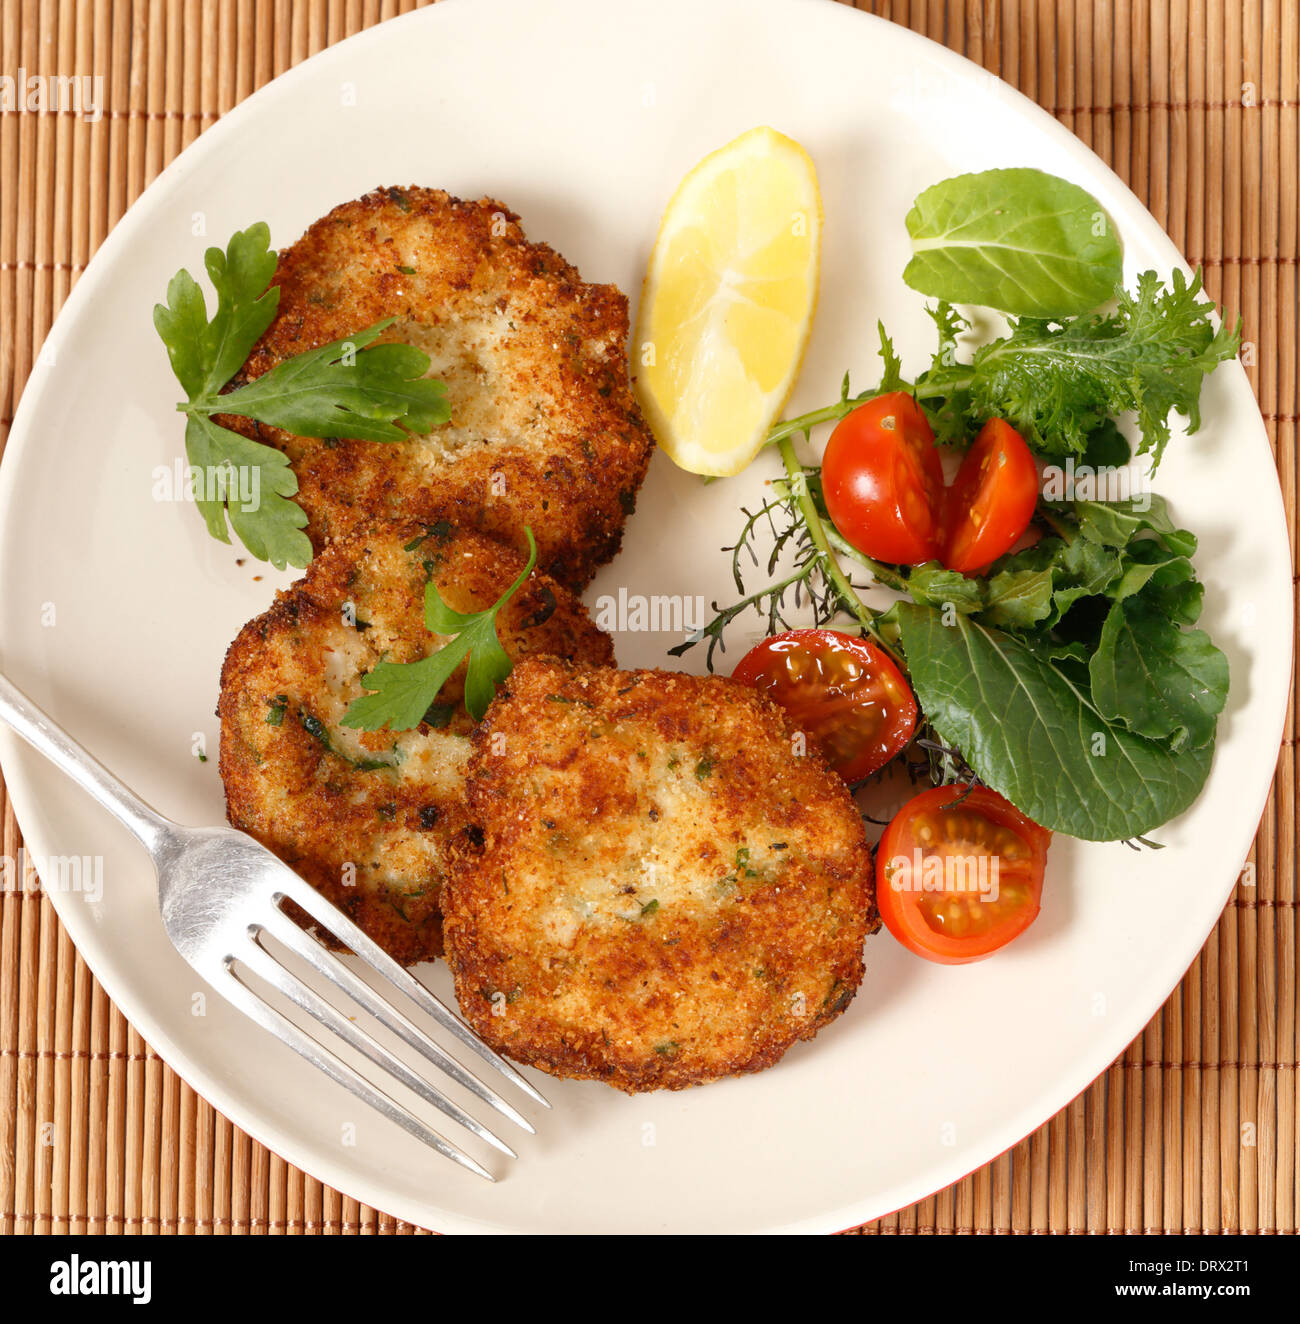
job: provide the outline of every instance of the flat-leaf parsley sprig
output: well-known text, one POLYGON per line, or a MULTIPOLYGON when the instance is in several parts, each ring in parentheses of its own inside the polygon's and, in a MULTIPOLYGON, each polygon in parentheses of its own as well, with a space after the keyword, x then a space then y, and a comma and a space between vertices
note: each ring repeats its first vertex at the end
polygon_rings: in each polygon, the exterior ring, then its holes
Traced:
POLYGON ((425 584, 425 623, 431 633, 451 637, 445 645, 423 659, 409 663, 381 663, 360 679, 364 688, 370 692, 351 703, 340 724, 356 729, 404 731, 418 726, 435 706, 440 690, 463 660, 467 661, 464 694, 465 708, 476 721, 481 720, 499 685, 510 674, 513 664, 497 636, 497 616, 501 608, 518 592, 536 565, 537 549, 531 528, 525 528, 530 553, 523 571, 492 607, 476 613, 459 613, 445 604, 435 584, 425 584))
POLYGON ((425 377, 431 363, 427 355, 410 345, 373 343, 395 319, 385 319, 348 337, 290 358, 253 381, 222 395, 274 318, 281 290, 271 284, 277 263, 266 224, 260 222, 232 236, 225 251, 213 246, 205 255, 205 267, 217 296, 217 308, 209 320, 202 288, 184 268, 169 281, 166 304, 155 305, 154 322, 187 399, 176 407, 186 415, 186 449, 188 464, 205 476, 255 471, 257 500, 246 505, 230 498, 245 485, 201 486, 196 503, 213 538, 230 542, 227 520, 251 555, 275 565, 305 567, 312 557, 305 511, 292 499, 299 487, 285 454, 217 424, 214 415, 236 415, 310 438, 348 437, 379 442, 398 441, 446 422, 450 415, 444 384, 425 377))

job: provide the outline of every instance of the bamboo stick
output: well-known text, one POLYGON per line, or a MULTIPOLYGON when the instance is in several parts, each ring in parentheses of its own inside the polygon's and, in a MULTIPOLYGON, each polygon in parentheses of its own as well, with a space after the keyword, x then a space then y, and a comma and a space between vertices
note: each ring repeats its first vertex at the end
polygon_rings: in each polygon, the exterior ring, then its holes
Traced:
POLYGON ((1107 1076, 1103 1075, 1096 1080, 1086 1093, 1087 1200, 1086 1229, 1091 1235, 1103 1232, 1108 1227, 1107 1186, 1107 1076))
POLYGON ((109 1159, 108 1123, 110 1106, 109 1061, 112 1014, 111 1005, 100 987, 96 983, 93 987, 90 1026, 90 1080, 89 1113, 91 1121, 87 1183, 87 1232, 102 1233, 108 1231, 109 1185, 108 1181, 109 1159))
MULTIPOLYGON (((0 132, 0 327, 15 327, 18 323, 17 260, 18 172, 18 136, 12 132, 0 132)), ((16 375, 16 336, 0 334, 0 459, 2 459, 16 400, 19 382, 16 375)), ((19 6, 0 6, 0 67, 6 70, 17 67, 21 58, 19 48, 19 6)), ((3 1168, 0 1166, 0 1193, 9 1193, 4 1185, 3 1168)), ((7 1149, 0 1149, 0 1164, 3 1164, 7 1149)), ((6 1200, 0 1218, 12 1207, 6 1200)))
MULTIPOLYGON (((17 1132, 18 1060, 17 1056, 21 971, 21 912, 23 905, 21 891, 7 890, 0 897, 0 1033, 7 1051, 0 1055, 0 1234, 11 1235, 16 1232, 18 1136, 17 1132)), ((7 798, 0 787, 0 831, 5 857, 16 859, 18 843, 17 827, 7 798)))
MULTIPOLYGON (((1268 333, 1260 356, 1259 397, 1275 456, 1282 460, 1278 447, 1278 366, 1285 355, 1295 356, 1295 342, 1279 341, 1277 333, 1281 311, 1278 301, 1277 259, 1280 253, 1280 219, 1278 211, 1278 184, 1282 169, 1280 154, 1280 17, 1278 0, 1264 0, 1248 57, 1259 64, 1261 95, 1258 167, 1251 193, 1257 199, 1258 219, 1254 229, 1259 260, 1250 271, 1262 338, 1268 333)), ((1276 960, 1278 875, 1282 862, 1277 854, 1279 808, 1274 784, 1259 829, 1260 872, 1255 917, 1254 1004, 1242 1010, 1253 1026, 1254 1098, 1257 1150, 1250 1168, 1254 1177, 1254 1228, 1265 1231, 1276 1230, 1277 1116, 1277 964, 1276 960)))
POLYGON ((140 1064, 139 1126, 140 1130, 140 1177, 139 1214, 141 1230, 145 1235, 157 1235, 160 1228, 163 1177, 162 1173, 164 1138, 162 1131, 163 1119, 163 1087, 161 1063, 155 1056, 147 1052, 147 1046, 141 1040, 141 1047, 147 1059, 140 1064))
MULTIPOLYGON (((1278 1230, 1293 1233, 1300 1225, 1300 1185, 1296 1179, 1296 1153, 1300 1146, 1300 1112, 1297 1108, 1297 955, 1297 842, 1296 837, 1297 775, 1297 703, 1293 690, 1276 790, 1280 810, 1278 828, 1278 931, 1277 1048, 1279 1067, 1277 1118, 1278 1156, 1276 1200, 1278 1230)), ((1278 343, 1282 347, 1300 344, 1298 272, 1300 268, 1300 210, 1295 163, 1300 160, 1300 13, 1294 5, 1283 5, 1279 38, 1281 111, 1278 131, 1279 187, 1278 343)), ((1278 442, 1279 465, 1284 504, 1293 537, 1293 567, 1300 559, 1300 521, 1297 517, 1297 414, 1300 410, 1296 353, 1279 354, 1278 402, 1278 442)))
POLYGON ((264 1236, 269 1230, 270 1173, 270 1154, 262 1145, 249 1141, 248 1147, 249 1174, 247 1183, 249 1194, 246 1215, 252 1232, 264 1236))
POLYGON ((55 1002, 58 985, 57 963, 58 943, 52 906, 43 895, 39 903, 40 935, 35 991, 36 1053, 33 1119, 37 1129, 35 1161, 33 1165, 33 1210, 35 1217, 33 1230, 39 1235, 52 1231, 51 1200, 54 1179, 55 1153, 60 1140, 54 1126, 54 1057, 57 1042, 55 1032, 55 1002))
POLYGON ((92 1124, 90 1105, 91 1081, 89 1068, 93 987, 88 968, 74 950, 73 1009, 71 1040, 69 1135, 69 1183, 68 1202, 70 1213, 69 1232, 82 1235, 89 1230, 88 1193, 91 1152, 89 1132, 92 1124))
POLYGON ((164 0, 150 0, 147 15, 147 48, 145 78, 146 89, 145 100, 146 111, 144 163, 144 185, 153 181, 164 165, 167 115, 166 86, 166 71, 167 11, 164 0))

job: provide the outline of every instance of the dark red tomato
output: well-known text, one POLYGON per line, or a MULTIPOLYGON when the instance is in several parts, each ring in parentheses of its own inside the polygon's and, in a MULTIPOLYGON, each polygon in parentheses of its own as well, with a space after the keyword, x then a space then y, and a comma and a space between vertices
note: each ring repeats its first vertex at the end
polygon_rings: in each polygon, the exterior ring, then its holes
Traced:
POLYGON ((985 958, 1025 931, 1039 913, 1046 856, 1052 835, 992 790, 978 785, 963 796, 963 786, 949 785, 929 788, 909 801, 890 822, 877 849, 877 905, 885 925, 902 944, 921 957, 943 964, 967 963, 985 958))
POLYGON ((938 557, 940 550, 943 473, 932 430, 921 408, 906 392, 892 392, 874 398, 853 411, 837 425, 827 445, 821 470, 826 507, 837 529, 851 545, 873 559, 900 564, 918 564, 938 557))
POLYGON ((908 744, 916 727, 917 709, 913 694, 897 666, 880 648, 862 638, 827 629, 803 629, 770 636, 749 652, 736 667, 733 678, 760 689, 785 709, 800 729, 816 740, 831 767, 851 784, 884 766, 908 744))
POLYGON ((945 523, 942 558, 947 568, 965 573, 980 571, 1011 549, 1029 526, 1039 494, 1039 475, 1029 448, 1018 432, 1002 419, 991 419, 983 426, 945 497, 945 523))

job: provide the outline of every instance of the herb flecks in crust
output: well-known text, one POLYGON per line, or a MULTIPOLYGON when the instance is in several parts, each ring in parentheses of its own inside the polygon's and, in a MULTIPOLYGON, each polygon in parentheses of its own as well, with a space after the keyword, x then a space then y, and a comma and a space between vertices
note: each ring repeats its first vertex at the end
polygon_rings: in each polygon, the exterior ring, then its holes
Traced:
POLYGON ((534 658, 520 663, 473 737, 468 817, 476 832, 459 837, 445 900, 447 954, 462 1009, 480 1035, 515 1059, 560 1075, 599 1079, 629 1091, 680 1087, 773 1065, 793 1043, 810 1037, 843 1010, 862 978, 862 941, 875 926, 870 851, 848 788, 814 756, 802 756, 786 716, 764 696, 734 681, 667 672, 598 670, 534 658))
MULTIPOLYGON (((427 542, 414 522, 348 538, 321 553, 301 582, 278 596, 273 608, 246 626, 230 649, 223 669, 221 700, 221 768, 232 823, 260 839, 404 964, 427 959, 441 950, 438 895, 446 865, 447 843, 463 821, 463 779, 472 719, 464 709, 464 664, 446 681, 422 724, 407 732, 361 732, 343 725, 342 716, 362 692, 361 678, 380 664, 416 661, 445 641, 427 631, 424 610, 427 542), (350 624, 359 617, 370 623, 363 633, 350 624)), ((503 651, 513 659, 534 648, 599 664, 613 662, 610 643, 566 590, 536 574, 501 608, 497 621, 503 651), (544 600, 559 604, 542 627, 523 628, 544 600)), ((449 606, 463 613, 494 603, 524 568, 522 557, 481 535, 447 528, 437 543, 442 556, 433 581, 449 606)))

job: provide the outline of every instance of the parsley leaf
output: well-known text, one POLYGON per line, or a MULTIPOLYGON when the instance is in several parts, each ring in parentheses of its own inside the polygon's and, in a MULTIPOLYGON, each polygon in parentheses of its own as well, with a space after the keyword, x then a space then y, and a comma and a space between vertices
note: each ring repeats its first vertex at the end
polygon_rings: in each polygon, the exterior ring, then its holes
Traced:
POLYGON ((519 590, 536 565, 537 551, 531 528, 525 528, 530 553, 523 571, 493 606, 481 612, 461 613, 447 606, 432 581, 425 586, 425 624, 431 633, 451 637, 445 645, 421 660, 410 663, 381 663, 360 679, 368 693, 351 703, 340 724, 369 732, 386 727, 394 731, 408 730, 420 724, 436 701, 441 690, 463 660, 467 663, 464 694, 466 709, 475 720, 481 720, 500 683, 510 674, 513 664, 497 636, 496 621, 498 612, 519 590))
POLYGON ((298 491, 298 482, 284 453, 220 427, 207 417, 191 416, 187 422, 185 440, 187 461, 193 469, 204 474, 225 475, 224 489, 205 483, 195 501, 212 537, 228 544, 227 517, 249 553, 282 569, 287 565, 303 568, 311 561, 312 547, 303 530, 308 520, 305 512, 290 498, 298 491), (241 503, 239 471, 253 476, 251 491, 256 493, 256 502, 241 503))
POLYGON ((431 362, 425 353, 410 345, 392 342, 368 348, 396 318, 388 318, 348 337, 292 357, 251 382, 214 399, 198 400, 185 407, 188 413, 240 415, 306 437, 346 437, 379 442, 401 441, 410 433, 424 433, 450 419, 445 384, 422 377, 431 362))
POLYGON ((167 349, 174 372, 191 401, 216 393, 237 372, 274 317, 279 302, 280 288, 269 286, 277 264, 276 255, 269 251, 269 229, 265 223, 258 223, 232 236, 225 252, 213 246, 205 255, 205 266, 218 298, 218 308, 209 322, 202 290, 184 268, 175 274, 168 286, 168 304, 154 306, 154 324, 167 349))
POLYGON ((205 253, 205 267, 218 300, 210 320, 203 291, 187 270, 180 270, 168 284, 167 303, 154 306, 154 323, 187 400, 177 407, 186 414, 186 455, 196 478, 196 503, 211 536, 228 544, 230 526, 251 554, 278 567, 308 565, 313 549, 304 531, 308 516, 294 500, 298 482, 284 453, 217 424, 213 415, 236 415, 279 427, 300 436, 390 441, 430 430, 450 417, 444 384, 425 378, 431 360, 419 350, 403 344, 372 344, 394 319, 384 320, 351 336, 287 360, 254 381, 222 395, 276 315, 281 290, 271 284, 277 263, 266 224, 260 222, 232 236, 224 252, 215 246, 205 253))

